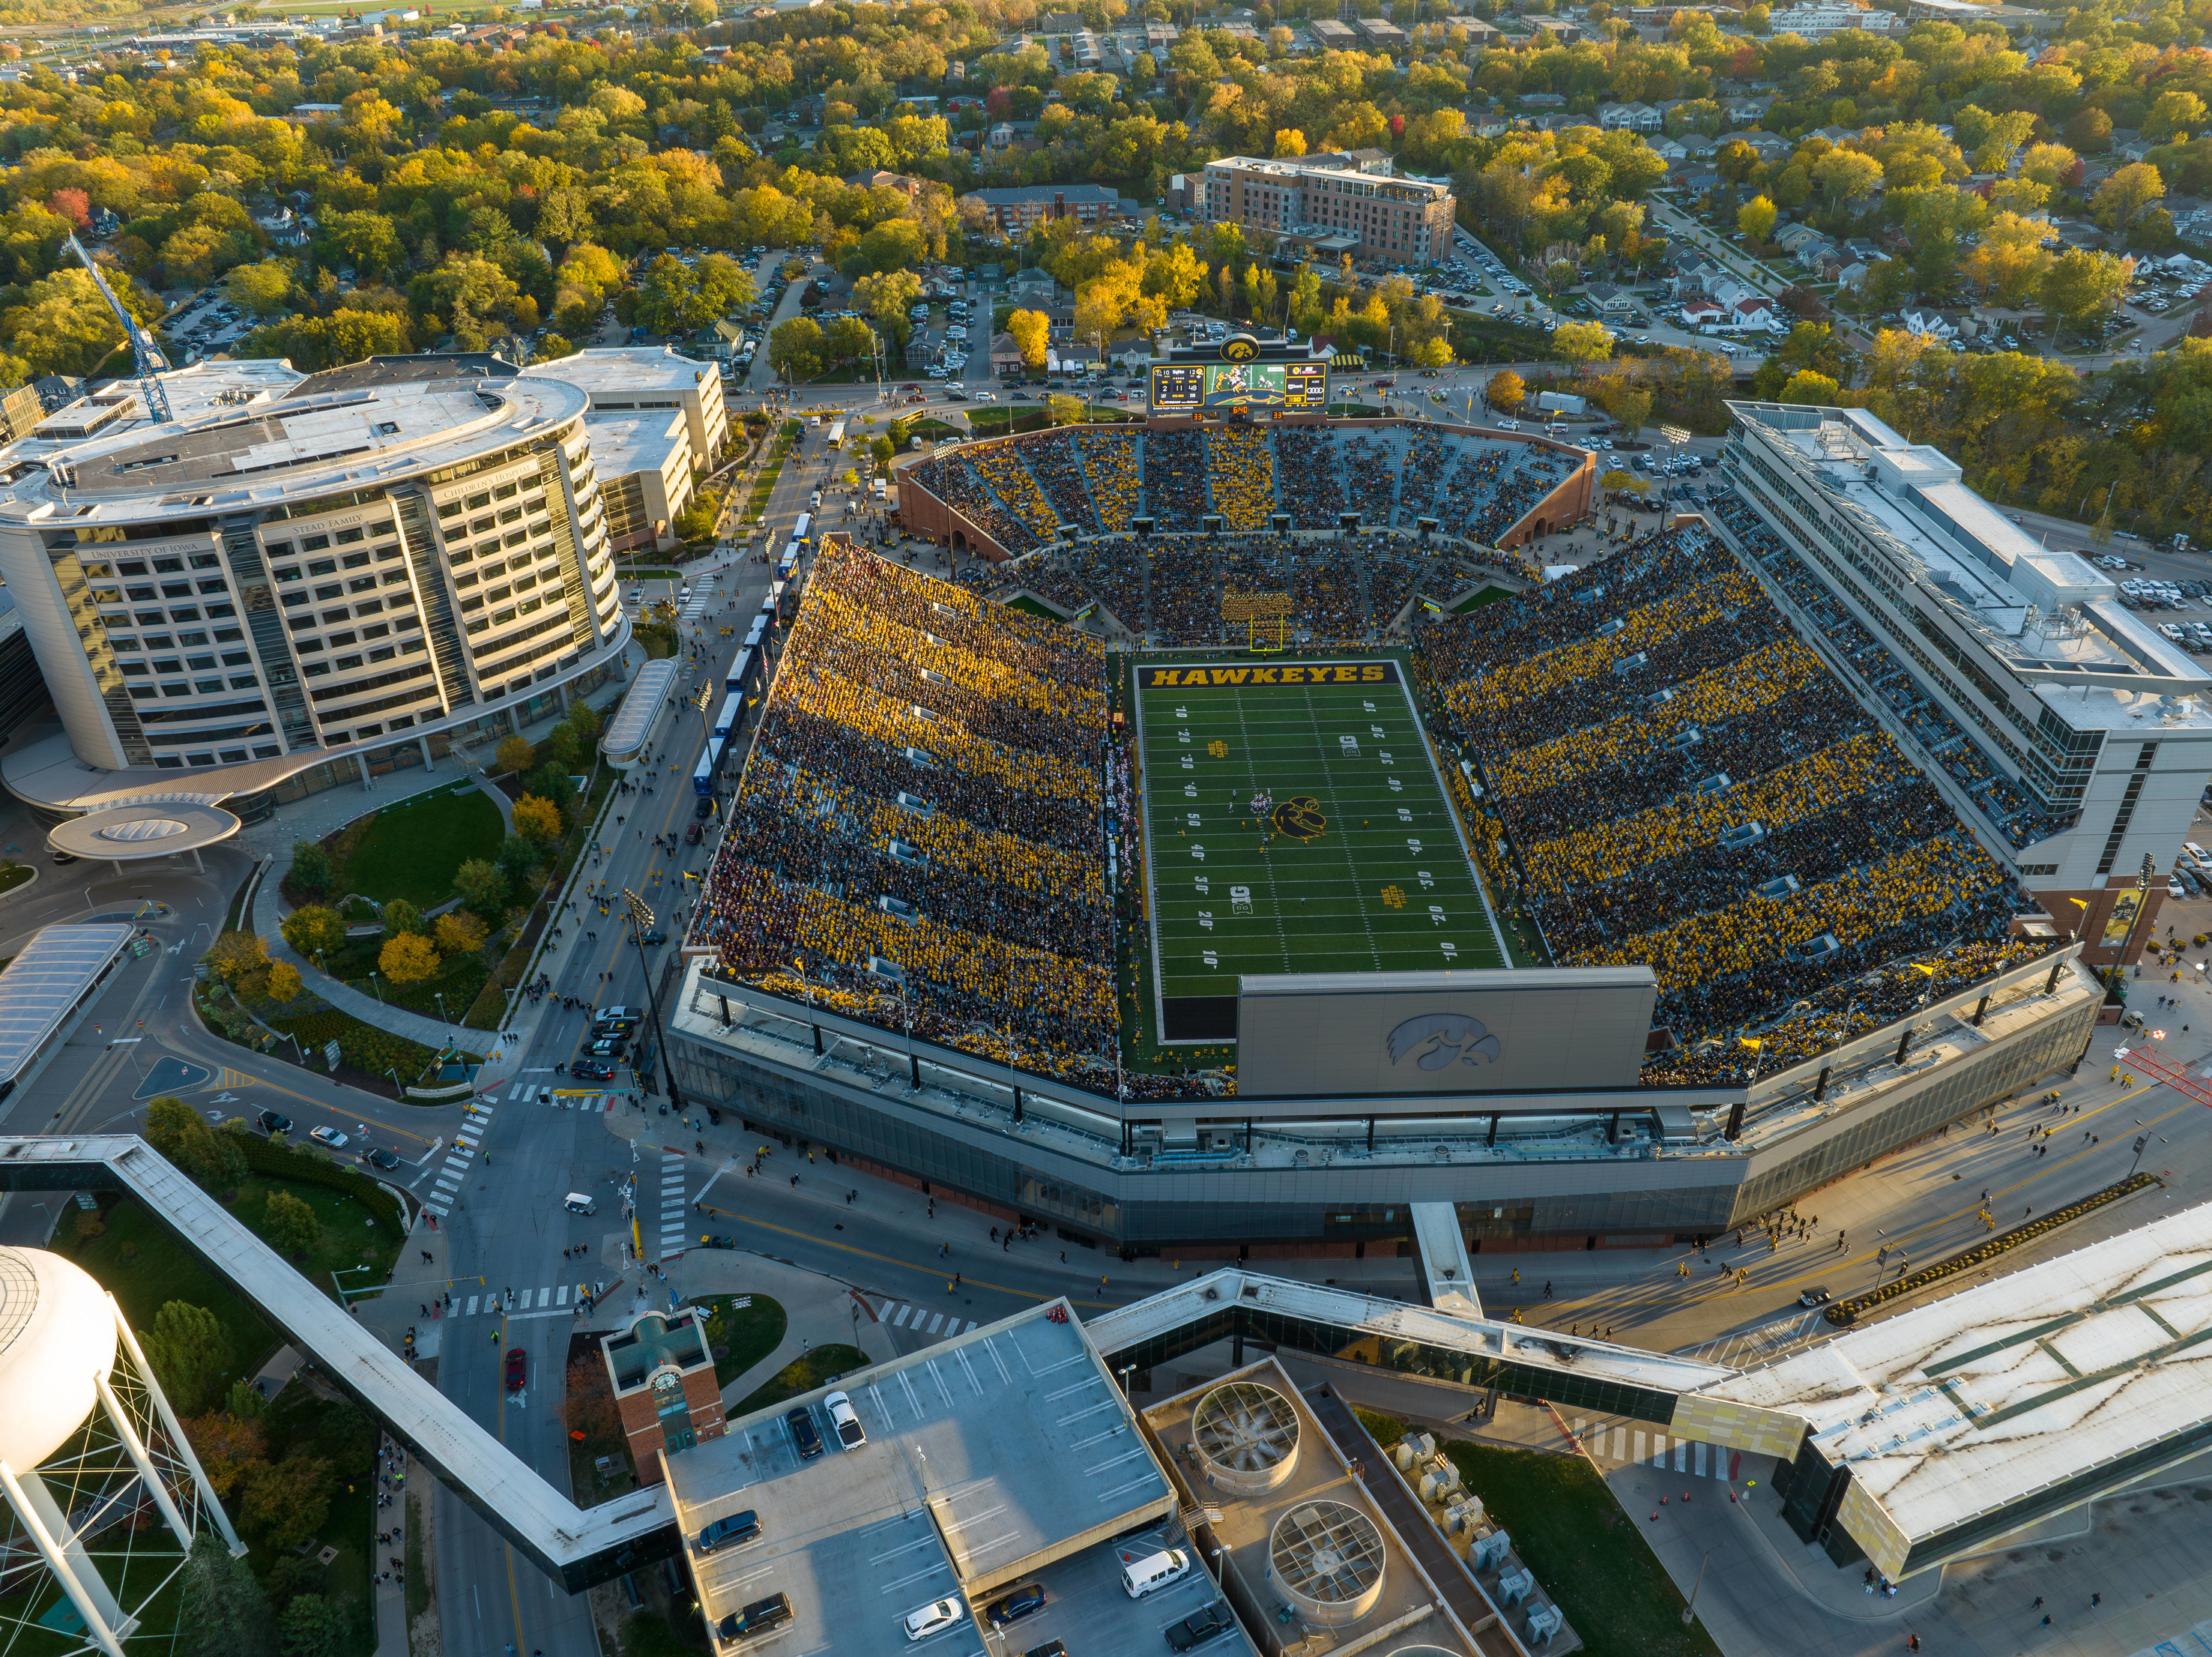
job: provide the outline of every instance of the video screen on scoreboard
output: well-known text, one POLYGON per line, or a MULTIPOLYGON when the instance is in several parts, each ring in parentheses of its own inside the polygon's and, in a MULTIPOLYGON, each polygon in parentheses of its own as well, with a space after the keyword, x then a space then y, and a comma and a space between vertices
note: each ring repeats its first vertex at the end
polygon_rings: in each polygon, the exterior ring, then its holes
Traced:
POLYGON ((1327 365, 1319 362, 1157 365, 1152 369, 1151 403, 1154 413, 1188 413, 1249 410, 1324 410, 1327 405, 1327 365))

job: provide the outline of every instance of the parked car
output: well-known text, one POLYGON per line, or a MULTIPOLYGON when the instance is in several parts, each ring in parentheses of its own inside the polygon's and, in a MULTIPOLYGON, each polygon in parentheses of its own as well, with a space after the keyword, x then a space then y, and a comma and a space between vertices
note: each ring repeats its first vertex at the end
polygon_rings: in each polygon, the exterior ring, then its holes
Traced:
POLYGON ((965 1621, 965 1612, 958 1600, 948 1598, 935 1600, 909 1613, 904 1620, 904 1632, 908 1642, 920 1641, 965 1621))
POLYGON ((984 1609, 984 1617, 994 1628, 1001 1628, 1042 1610, 1048 1602, 1047 1592, 1041 1583, 1031 1582, 1015 1588, 989 1602, 984 1609))
POLYGON ((814 1459, 823 1453, 823 1441, 809 1410, 800 1406, 787 1412, 784 1421, 791 1433, 799 1458, 803 1460, 814 1459))
POLYGON ((847 1449, 859 1448, 866 1442, 866 1432, 857 1417, 848 1393, 842 1391, 830 1392, 823 1399, 823 1405, 842 1447, 847 1449))
POLYGON ((624 1057, 628 1040, 623 1036, 616 1035, 601 1038, 590 1043, 585 1051, 587 1057, 609 1060, 618 1060, 624 1057))
POLYGON ((265 1134, 290 1133, 294 1125, 292 1119, 273 1110, 263 1110, 255 1118, 255 1124, 265 1134))
POLYGON ((1832 1297, 1830 1290, 1824 1287, 1814 1287, 1802 1290, 1798 1297, 1798 1303, 1801 1307, 1814 1307, 1827 1304, 1832 1297))
POLYGON ((315 1142, 332 1149, 343 1148, 349 1142, 349 1136, 343 1131, 325 1126, 319 1126, 310 1131, 309 1137, 315 1142))
POLYGON ((726 1643, 748 1639, 789 1622, 794 1614, 787 1594, 780 1592, 745 1605, 741 1611, 726 1615, 716 1627, 717 1638, 726 1643))
POLYGON ((1218 1601, 1171 1625, 1164 1632, 1170 1648, 1178 1653, 1185 1652, 1213 1638, 1233 1626, 1233 1621, 1224 1604, 1218 1601))

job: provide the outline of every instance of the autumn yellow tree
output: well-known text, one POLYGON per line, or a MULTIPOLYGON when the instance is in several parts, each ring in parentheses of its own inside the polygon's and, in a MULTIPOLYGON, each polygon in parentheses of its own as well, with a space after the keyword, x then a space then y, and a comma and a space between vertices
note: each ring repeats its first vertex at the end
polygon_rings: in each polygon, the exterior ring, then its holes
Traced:
POLYGON ((514 803, 513 812, 515 832, 526 839, 541 844, 550 842, 560 836, 562 827, 560 811, 551 801, 535 795, 525 795, 514 803))
POLYGON ((2048 220, 2026 217, 2010 211, 1999 211, 1993 216, 1981 239, 1963 263, 1967 277, 2006 308, 2024 305, 2039 285, 2054 257, 2041 246, 2051 228, 2048 220))
POLYGON ((1552 334, 1552 344, 1560 354, 1577 365, 1578 373, 1589 363, 1608 359, 1613 354, 1614 337, 1602 324, 1593 322, 1571 322, 1560 325, 1552 334))
POLYGON ((1775 204, 1762 194, 1744 204, 1739 208, 1737 216, 1739 228, 1747 241, 1756 245, 1764 244, 1771 233, 1778 215, 1775 204))
POLYGON ((440 959, 429 941, 416 934, 403 934, 387 940, 379 955, 379 972, 392 983, 402 985, 422 981, 436 972, 440 959))
POLYGON ((1033 372, 1042 370, 1045 367, 1050 321, 1044 313, 1018 308, 1008 317, 1007 332, 1020 353, 1024 365, 1033 372))
POLYGON ((266 981, 266 992, 270 998, 281 1003, 289 1003, 301 993, 302 981, 297 967, 289 961, 274 961, 269 966, 266 981))
POLYGON ((434 923, 434 935, 437 947, 447 954, 471 953, 482 948, 488 935, 484 922, 466 910, 456 910, 439 917, 434 923))
POLYGON ((509 736, 501 741, 495 752, 495 767, 501 773, 519 773, 530 769, 535 759, 535 745, 518 734, 509 736))
POLYGON ((1510 369, 1502 369, 1491 377, 1486 387, 1486 397, 1493 407, 1510 411, 1519 407, 1527 394, 1525 383, 1516 373, 1510 369))
POLYGON ((218 937, 206 958, 211 968, 224 982, 235 987, 243 980, 269 966, 270 961, 265 943, 258 935, 243 931, 226 931, 218 937))

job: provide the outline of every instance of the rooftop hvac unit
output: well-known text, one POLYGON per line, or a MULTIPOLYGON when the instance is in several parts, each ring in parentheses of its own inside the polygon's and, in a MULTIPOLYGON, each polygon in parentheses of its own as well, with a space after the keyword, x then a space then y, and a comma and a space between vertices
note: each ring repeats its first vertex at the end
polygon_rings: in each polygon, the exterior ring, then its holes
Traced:
POLYGON ((1293 1508, 1278 1521, 1269 1538, 1269 1576, 1307 1623, 1340 1629, 1358 1621, 1373 1609, 1384 1587, 1384 1550, 1380 1530, 1366 1514, 1342 1502, 1321 1499, 1293 1508))
POLYGON ((1470 1566, 1478 1571, 1502 1566, 1510 1550, 1510 1534, 1503 1529, 1480 1532, 1468 1548, 1468 1557, 1470 1566))
POLYGON ((1564 1626, 1564 1615, 1556 1605, 1531 1605, 1526 1623, 1526 1636, 1528 1642, 1540 1645, 1547 1644, 1552 1636, 1564 1626))
POLYGON ((1295 1408, 1281 1392, 1255 1382, 1237 1381, 1217 1387, 1200 1398, 1192 1416, 1192 1439, 1210 1483, 1239 1495, 1257 1495, 1277 1487, 1289 1477, 1297 1462, 1299 1425, 1295 1408))
POLYGON ((1535 1585, 1533 1573, 1524 1568, 1502 1575, 1498 1583, 1498 1599, 1504 1608, 1515 1607, 1534 1590, 1535 1585))

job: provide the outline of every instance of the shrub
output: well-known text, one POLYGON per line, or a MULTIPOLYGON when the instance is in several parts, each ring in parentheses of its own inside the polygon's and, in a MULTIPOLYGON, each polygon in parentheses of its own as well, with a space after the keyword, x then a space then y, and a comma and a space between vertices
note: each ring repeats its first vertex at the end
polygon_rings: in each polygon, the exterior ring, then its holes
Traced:
POLYGON ((296 910, 280 923, 280 933, 287 942, 303 957, 313 959, 317 953, 325 953, 342 948, 346 941, 346 925, 336 911, 325 905, 309 905, 296 910))

